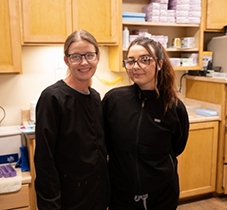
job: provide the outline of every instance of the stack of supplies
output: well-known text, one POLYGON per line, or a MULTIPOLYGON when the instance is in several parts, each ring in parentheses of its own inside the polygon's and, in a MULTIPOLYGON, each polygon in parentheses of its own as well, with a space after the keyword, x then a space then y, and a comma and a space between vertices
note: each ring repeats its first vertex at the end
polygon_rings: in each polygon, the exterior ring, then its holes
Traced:
POLYGON ((195 48, 195 37, 182 37, 181 40, 181 47, 184 48, 195 48))
POLYGON ((168 9, 171 10, 175 10, 175 13, 176 23, 194 23, 198 24, 200 23, 201 11, 201 0, 169 0, 168 9))
POLYGON ((167 48, 168 38, 168 36, 160 35, 153 35, 148 32, 148 29, 134 29, 136 30, 132 30, 132 35, 129 36, 129 43, 130 43, 135 39, 140 36, 147 37, 156 41, 162 44, 164 48, 167 48))
POLYGON ((188 17, 189 7, 190 0, 169 0, 169 2, 168 9, 175 10, 176 12, 176 23, 189 23, 188 17))
POLYGON ((182 53, 181 56, 181 58, 188 58, 192 59, 192 63, 191 66, 197 66, 199 62, 199 57, 198 53, 182 53))
POLYGON ((176 21, 176 10, 174 10, 168 9, 167 12, 167 22, 170 23, 175 23, 176 21))
POLYGON ((150 3, 142 8, 142 12, 145 13, 146 13, 146 21, 149 22, 167 22, 167 16, 168 0, 151 0, 150 3))
POLYGON ((201 16, 201 0, 190 0, 189 9, 189 23, 192 24, 200 24, 201 16))
POLYGON ((130 21, 141 22, 145 22, 145 18, 146 14, 144 13, 127 12, 126 12, 122 12, 122 21, 130 21))

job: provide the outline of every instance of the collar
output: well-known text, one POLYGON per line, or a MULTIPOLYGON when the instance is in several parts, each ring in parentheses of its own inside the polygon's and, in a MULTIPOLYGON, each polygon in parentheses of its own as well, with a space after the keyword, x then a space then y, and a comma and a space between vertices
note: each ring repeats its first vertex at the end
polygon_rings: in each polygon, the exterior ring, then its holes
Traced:
POLYGON ((141 100, 148 100, 152 99, 157 98, 158 95, 157 94, 155 90, 141 90, 139 86, 135 83, 134 83, 133 87, 134 93, 140 101, 141 100))

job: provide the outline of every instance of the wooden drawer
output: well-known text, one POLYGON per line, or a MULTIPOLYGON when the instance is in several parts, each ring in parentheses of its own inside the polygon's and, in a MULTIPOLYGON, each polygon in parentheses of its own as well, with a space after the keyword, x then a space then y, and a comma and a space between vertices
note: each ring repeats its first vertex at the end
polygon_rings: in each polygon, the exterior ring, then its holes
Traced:
POLYGON ((29 185, 27 184, 23 184, 20 190, 20 191, 10 193, 0 194, 0 210, 11 209, 23 207, 23 208, 20 209, 26 210, 30 208, 29 201, 29 185))

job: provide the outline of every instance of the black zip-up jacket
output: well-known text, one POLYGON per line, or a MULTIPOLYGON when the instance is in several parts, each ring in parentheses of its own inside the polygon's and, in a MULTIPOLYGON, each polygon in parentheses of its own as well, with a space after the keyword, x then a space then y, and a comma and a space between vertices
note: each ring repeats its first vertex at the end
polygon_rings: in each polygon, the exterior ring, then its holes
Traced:
POLYGON ((189 124, 188 115, 184 105, 179 99, 177 104, 174 104, 164 115, 164 108, 161 90, 159 99, 155 91, 143 91, 135 84, 131 86, 122 87, 110 90, 105 96, 102 102, 103 106, 106 131, 106 140, 109 157, 109 167, 110 179, 113 185, 120 190, 127 193, 133 193, 139 195, 155 191, 161 186, 170 182, 177 174, 177 161, 176 157, 182 153, 186 145, 188 136, 189 124))
POLYGON ((36 176, 35 185, 37 197, 38 210, 106 210, 109 203, 110 191, 110 187, 108 174, 107 157, 107 153, 104 138, 104 130, 102 106, 99 94, 94 89, 89 88, 90 94, 86 95, 79 92, 70 87, 61 80, 45 89, 42 93, 37 104, 36 111, 36 143, 35 158, 36 176))

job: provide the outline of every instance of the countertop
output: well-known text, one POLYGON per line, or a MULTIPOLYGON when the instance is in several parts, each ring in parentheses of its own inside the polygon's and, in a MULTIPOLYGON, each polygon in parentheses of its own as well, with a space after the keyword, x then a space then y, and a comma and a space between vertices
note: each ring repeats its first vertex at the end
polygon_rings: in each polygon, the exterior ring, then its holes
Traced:
POLYGON ((30 184, 31 182, 31 178, 32 180, 30 171, 26 171, 21 173, 22 177, 22 184, 30 184))
POLYGON ((189 118, 189 122, 191 123, 195 123, 211 121, 221 121, 221 105, 210 103, 202 101, 192 99, 188 98, 181 98, 182 101, 186 107, 188 112, 189 118), (213 116, 209 117, 197 114, 195 112, 196 109, 206 109, 213 110, 218 112, 218 116, 213 116))
POLYGON ((188 79, 196 80, 201 81, 205 81, 217 83, 225 83, 226 85, 227 81, 227 78, 216 78, 201 76, 192 76, 186 75, 185 78, 188 79))

